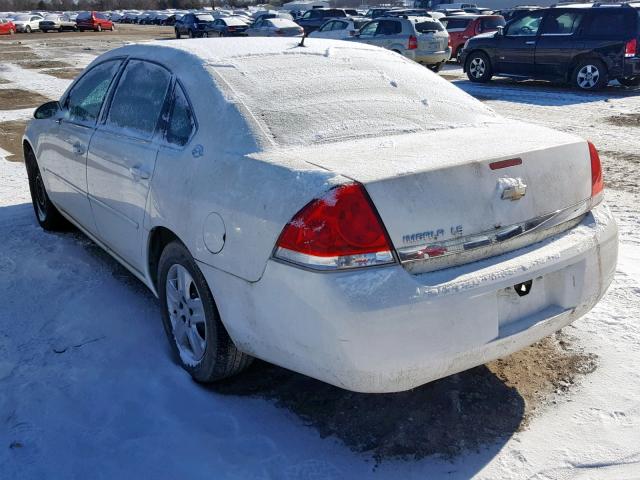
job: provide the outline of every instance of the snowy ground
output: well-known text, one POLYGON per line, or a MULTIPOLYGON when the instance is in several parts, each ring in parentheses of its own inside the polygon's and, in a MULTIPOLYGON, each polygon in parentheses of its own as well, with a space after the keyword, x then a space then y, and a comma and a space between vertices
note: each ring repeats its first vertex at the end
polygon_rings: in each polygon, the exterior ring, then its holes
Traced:
MULTIPOLYGON (((524 430, 451 459, 432 457, 419 460, 386 458, 377 467, 371 456, 353 452, 340 439, 339 425, 334 435, 324 438, 291 409, 277 407, 283 398, 262 399, 254 392, 199 387, 172 362, 159 318, 158 303, 144 287, 80 233, 48 234, 37 227, 32 215, 23 164, 0 161, 0 479, 141 478, 334 479, 353 478, 408 479, 454 478, 619 479, 640 478, 640 210, 638 126, 624 120, 640 113, 640 93, 612 88, 599 95, 580 94, 559 86, 501 81, 483 87, 466 82, 458 69, 448 69, 445 75, 504 115, 570 131, 592 139, 603 152, 607 180, 616 188, 607 190, 607 199, 619 222, 621 236, 620 259, 616 279, 603 301, 588 315, 564 330, 581 350, 598 355, 598 368, 565 394, 559 395, 542 407, 524 430)), ((23 88, 54 99, 69 82, 3 62, 0 67, 0 88, 23 88)), ((65 62, 65 49, 31 42, 30 47, 40 56, 65 62)), ((0 122, 25 119, 25 110, 7 111, 0 103, 0 122)), ((92 56, 78 46, 79 64, 86 64, 92 56)), ((378 401, 372 396, 369 406, 375 410, 378 401)))

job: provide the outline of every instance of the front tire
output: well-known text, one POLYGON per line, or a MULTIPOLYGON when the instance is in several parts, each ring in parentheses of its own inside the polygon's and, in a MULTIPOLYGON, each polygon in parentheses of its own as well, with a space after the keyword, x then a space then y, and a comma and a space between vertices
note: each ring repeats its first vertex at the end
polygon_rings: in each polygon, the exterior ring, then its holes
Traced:
POLYGON ((572 82, 574 86, 582 90, 593 91, 599 90, 608 85, 608 75, 604 63, 597 59, 586 59, 579 62, 575 68, 572 75, 572 82))
POLYGON ((492 78, 492 70, 489 58, 484 52, 476 52, 469 55, 467 62, 467 75, 470 81, 480 83, 486 83, 492 78))
POLYGON ((175 33, 176 39, 180 39, 181 38, 181 34, 178 29, 175 29, 175 33))
POLYGON ((102 32, 102 28, 100 24, 98 24, 96 28, 97 33, 98 32, 102 32))
POLYGON ((439 64, 428 65, 427 68, 436 73, 438 73, 441 69, 443 65, 443 63, 437 63, 439 64))
POLYGON ((59 231, 68 229, 69 225, 68 221, 64 218, 53 204, 50 199, 47 192, 34 154, 29 150, 25 155, 25 162, 27 170, 29 187, 36 218, 40 226, 47 231, 59 231))
POLYGON ((205 278, 188 250, 178 240, 167 245, 160 258, 158 270, 158 291, 161 303, 163 325, 173 351, 183 368, 198 382, 208 383, 234 375, 245 369, 254 358, 239 351, 234 344, 221 321, 216 305, 205 278))
POLYGON ((31 33, 32 31, 31 27, 27 25, 25 28, 25 33, 31 33))
POLYGON ((188 32, 189 39, 190 38, 195 38, 195 34, 193 30, 190 29, 188 32))

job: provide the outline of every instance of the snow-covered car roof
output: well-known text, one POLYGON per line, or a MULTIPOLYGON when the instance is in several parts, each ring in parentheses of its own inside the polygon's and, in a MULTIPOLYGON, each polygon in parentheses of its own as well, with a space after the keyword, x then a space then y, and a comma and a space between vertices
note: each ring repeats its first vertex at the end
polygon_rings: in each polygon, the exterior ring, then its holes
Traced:
POLYGON ((318 143, 500 122, 504 121, 490 109, 422 66, 390 51, 365 44, 331 40, 307 38, 303 47, 299 47, 300 39, 247 38, 240 42, 225 38, 213 40, 206 39, 163 41, 127 46, 112 50, 99 58, 128 55, 159 61, 174 71, 198 98, 197 103, 207 103, 206 91, 217 92, 241 114, 255 137, 265 136, 271 144, 281 146, 318 143))

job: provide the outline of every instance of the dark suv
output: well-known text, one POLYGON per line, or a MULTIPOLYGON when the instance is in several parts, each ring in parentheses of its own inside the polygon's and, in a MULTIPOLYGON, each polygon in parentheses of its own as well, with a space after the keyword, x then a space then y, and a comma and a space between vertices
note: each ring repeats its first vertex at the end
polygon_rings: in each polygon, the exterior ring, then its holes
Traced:
POLYGON ((609 80, 616 79, 625 86, 640 85, 640 52, 639 48, 640 26, 639 10, 630 4, 600 5, 588 6, 559 7, 536 10, 514 19, 498 32, 477 36, 468 40, 460 55, 460 60, 469 79, 474 82, 488 82, 493 75, 568 81, 580 89, 597 90, 607 85, 609 80))
POLYGON ((320 28, 328 19, 335 18, 342 18, 347 17, 346 10, 334 8, 319 8, 309 10, 296 20, 295 20, 304 30, 305 34, 308 34, 320 28))

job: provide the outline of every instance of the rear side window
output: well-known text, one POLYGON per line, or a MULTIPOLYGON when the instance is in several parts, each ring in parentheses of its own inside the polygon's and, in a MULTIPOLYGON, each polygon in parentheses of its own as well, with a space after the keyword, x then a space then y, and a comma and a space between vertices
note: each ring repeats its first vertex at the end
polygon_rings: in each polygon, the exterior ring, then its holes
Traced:
POLYGON ((145 139, 150 139, 155 131, 165 100, 170 81, 170 75, 167 70, 155 64, 137 60, 131 60, 126 66, 112 100, 107 122, 112 127, 125 129, 135 136, 145 139))
POLYGON ((65 107, 68 120, 74 122, 94 124, 100 112, 105 96, 114 76, 122 62, 119 59, 105 62, 94 67, 85 74, 74 86, 65 100, 64 107, 65 107))
POLYGON ((444 27, 438 21, 434 21, 430 20, 431 21, 427 21, 416 23, 415 27, 417 32, 422 33, 436 32, 440 31, 444 31, 444 27))
POLYGON ((581 24, 584 17, 584 13, 574 11, 572 12, 557 12, 549 13, 544 22, 542 30, 542 35, 570 35, 576 32, 578 28, 581 24))
POLYGON ((327 10, 324 16, 327 17, 346 17, 346 13, 342 10, 336 10, 327 10))
POLYGON ((174 95, 174 99, 171 116, 167 130, 166 136, 166 140, 170 143, 180 146, 184 146, 189 140, 195 129, 195 123, 193 114, 189 103, 180 85, 176 84, 174 95))
MULTIPOLYGON (((617 38, 631 36, 636 36, 632 34, 633 23, 633 15, 629 15, 629 9, 612 9, 596 13, 592 11, 591 20, 587 25, 585 31, 586 36, 605 39, 610 38, 617 38)), ((632 13, 635 13, 635 9, 632 13)))
POLYGON ((377 31, 376 30, 376 35, 392 35, 399 34, 402 29, 401 25, 399 21, 389 20, 380 20, 379 23, 377 31))
POLYGON ((472 20, 464 19, 446 19, 444 20, 446 27, 446 29, 450 31, 453 30, 465 30, 471 21, 472 20))

